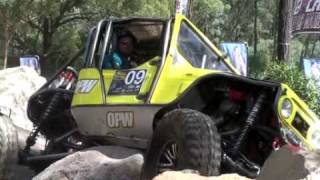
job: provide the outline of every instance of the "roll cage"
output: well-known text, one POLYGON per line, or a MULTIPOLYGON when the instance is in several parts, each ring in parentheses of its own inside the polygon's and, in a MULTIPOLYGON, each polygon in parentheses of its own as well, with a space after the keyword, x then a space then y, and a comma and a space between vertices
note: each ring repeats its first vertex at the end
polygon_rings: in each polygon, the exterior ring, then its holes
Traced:
POLYGON ((101 69, 101 63, 106 55, 107 47, 112 44, 112 36, 114 32, 114 27, 118 25, 124 24, 135 23, 141 23, 141 26, 143 26, 143 23, 154 23, 163 24, 164 30, 161 36, 162 40, 162 54, 165 58, 165 53, 168 45, 171 28, 170 27, 173 17, 168 20, 159 19, 151 18, 137 18, 115 19, 111 18, 109 19, 104 19, 100 21, 97 25, 90 30, 89 35, 87 39, 84 57, 84 63, 83 68, 87 68, 94 67, 94 60, 96 54, 101 52, 101 56, 99 56, 99 60, 98 68, 101 69), (98 52, 99 44, 104 46, 100 47, 102 51, 98 52))

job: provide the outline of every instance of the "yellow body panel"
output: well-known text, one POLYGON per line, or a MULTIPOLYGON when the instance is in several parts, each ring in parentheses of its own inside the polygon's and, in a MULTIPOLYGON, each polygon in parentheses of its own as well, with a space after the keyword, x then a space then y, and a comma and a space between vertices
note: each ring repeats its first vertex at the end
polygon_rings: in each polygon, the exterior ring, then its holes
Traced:
POLYGON ((79 73, 78 82, 77 81, 77 86, 79 86, 79 83, 83 80, 94 80, 98 81, 96 83, 89 92, 85 93, 83 93, 75 91, 72 102, 72 106, 81 105, 96 105, 103 104, 102 93, 101 84, 100 79, 99 70, 95 68, 90 68, 86 69, 82 69, 79 73))
POLYGON ((313 149, 314 149, 310 139, 310 133, 312 132, 312 128, 309 129, 306 137, 303 136, 292 124, 297 114, 311 127, 316 126, 319 122, 319 120, 317 116, 312 112, 304 101, 300 99, 294 91, 289 87, 285 84, 281 84, 281 88, 283 92, 285 92, 279 99, 277 107, 278 116, 285 126, 293 131, 303 142, 308 148, 313 149), (284 99, 289 99, 291 102, 293 107, 292 108, 292 112, 289 118, 286 118, 281 115, 281 104, 283 103, 284 99))
MULTIPOLYGON (((161 75, 151 99, 151 104, 167 104, 173 101, 191 85, 194 81, 202 76, 213 73, 224 73, 224 72, 216 70, 202 69, 193 67, 185 58, 178 53, 177 42, 181 24, 182 20, 189 24, 193 29, 206 43, 218 56, 223 56, 223 53, 211 43, 209 39, 187 19, 183 15, 179 14, 176 16, 173 31, 169 48, 169 52, 166 58, 164 66, 162 70, 161 75)), ((233 66, 228 58, 224 59, 228 67, 232 70, 234 74, 238 75, 240 74, 233 66)))
MULTIPOLYGON (((316 115, 312 112, 304 101, 300 99, 298 95, 289 87, 285 84, 281 84, 281 86, 282 90, 286 92, 286 96, 283 96, 280 98, 284 98, 286 97, 292 100, 293 104, 293 112, 289 119, 288 118, 287 122, 291 123, 294 118, 294 115, 297 113, 305 119, 307 120, 308 124, 312 124, 313 123, 318 119, 316 115)), ((279 100, 279 104, 281 103, 281 99, 279 100)))
POLYGON ((161 75, 151 99, 151 104, 167 104, 173 101, 178 97, 197 79, 202 76, 212 73, 217 73, 217 72, 221 73, 221 71, 217 71, 202 69, 195 68, 190 65, 186 60, 182 59, 178 60, 174 60, 174 58, 178 59, 183 57, 176 54, 177 55, 173 55, 179 57, 168 56, 164 67, 161 73, 161 75), (174 64, 173 61, 178 61, 174 64))

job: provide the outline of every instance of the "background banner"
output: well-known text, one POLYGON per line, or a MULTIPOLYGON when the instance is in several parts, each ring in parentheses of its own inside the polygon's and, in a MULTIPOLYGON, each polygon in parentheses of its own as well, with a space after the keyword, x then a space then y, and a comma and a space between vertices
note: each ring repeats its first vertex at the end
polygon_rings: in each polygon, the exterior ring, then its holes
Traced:
POLYGON ((176 0, 175 3, 176 9, 176 13, 181 13, 185 15, 187 15, 189 6, 189 0, 176 0))
POLYGON ((237 69, 240 71, 241 75, 246 76, 247 76, 248 72, 247 59, 247 47, 245 43, 237 42, 225 42, 220 44, 221 48, 230 58, 232 62, 232 63, 235 67, 237 69))
POLYGON ((26 66, 30 67, 34 69, 39 73, 40 73, 39 57, 40 56, 34 55, 27 55, 25 56, 20 56, 19 60, 20 62, 20 66, 26 66))
POLYGON ((294 0, 293 8, 292 13, 292 34, 295 35, 301 33, 320 33, 320 0, 294 0))
POLYGON ((305 76, 309 78, 313 79, 317 81, 317 85, 319 85, 320 87, 320 58, 303 58, 302 61, 304 72, 305 76))

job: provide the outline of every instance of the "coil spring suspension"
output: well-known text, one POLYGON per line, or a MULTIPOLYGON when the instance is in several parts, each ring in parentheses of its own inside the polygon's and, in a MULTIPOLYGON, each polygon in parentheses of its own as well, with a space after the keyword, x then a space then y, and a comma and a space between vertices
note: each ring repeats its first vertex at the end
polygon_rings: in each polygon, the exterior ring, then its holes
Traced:
POLYGON ((264 93, 261 93, 257 99, 246 121, 246 125, 245 125, 240 133, 239 137, 238 137, 236 142, 232 150, 232 154, 233 156, 237 155, 240 149, 242 144, 244 141, 250 129, 253 125, 257 118, 256 118, 260 110, 266 96, 264 93))
POLYGON ((26 141, 26 145, 23 151, 25 153, 29 153, 31 146, 33 146, 36 142, 36 141, 38 134, 40 131, 43 124, 50 116, 53 110, 56 109, 57 106, 59 101, 62 94, 62 93, 58 91, 54 95, 51 99, 47 107, 44 112, 40 116, 38 125, 35 125, 34 128, 29 135, 26 141))

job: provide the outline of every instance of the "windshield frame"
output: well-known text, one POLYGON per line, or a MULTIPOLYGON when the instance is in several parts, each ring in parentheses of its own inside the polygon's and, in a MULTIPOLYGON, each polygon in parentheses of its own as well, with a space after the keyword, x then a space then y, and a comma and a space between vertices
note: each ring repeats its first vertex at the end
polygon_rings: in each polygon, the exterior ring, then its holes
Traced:
MULTIPOLYGON (((240 73, 232 64, 230 60, 226 54, 219 48, 210 41, 206 35, 202 32, 188 19, 183 16, 178 16, 179 22, 179 30, 177 31, 180 31, 181 26, 184 21, 188 27, 203 41, 203 43, 207 45, 217 56, 217 60, 222 62, 226 67, 230 71, 222 71, 220 72, 230 73, 238 75, 240 75, 240 73)), ((215 70, 213 69, 207 69, 210 70, 215 70)), ((187 62, 191 64, 189 61, 187 62)), ((178 43, 178 38, 177 41, 178 43)), ((178 48, 177 46, 176 48, 178 48)))

